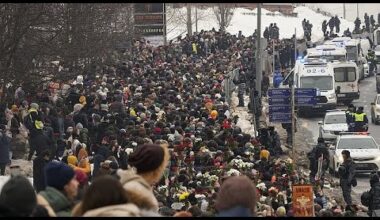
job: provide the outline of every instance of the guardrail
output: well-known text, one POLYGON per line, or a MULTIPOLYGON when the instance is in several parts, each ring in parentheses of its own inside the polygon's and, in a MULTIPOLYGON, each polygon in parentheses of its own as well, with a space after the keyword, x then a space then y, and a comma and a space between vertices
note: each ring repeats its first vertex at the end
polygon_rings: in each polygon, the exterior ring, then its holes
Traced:
POLYGON ((228 103, 230 107, 232 99, 231 101, 232 92, 235 90, 236 86, 233 82, 233 80, 239 73, 239 68, 237 68, 232 71, 233 72, 228 73, 226 77, 223 81, 223 86, 225 94, 226 100, 228 103))

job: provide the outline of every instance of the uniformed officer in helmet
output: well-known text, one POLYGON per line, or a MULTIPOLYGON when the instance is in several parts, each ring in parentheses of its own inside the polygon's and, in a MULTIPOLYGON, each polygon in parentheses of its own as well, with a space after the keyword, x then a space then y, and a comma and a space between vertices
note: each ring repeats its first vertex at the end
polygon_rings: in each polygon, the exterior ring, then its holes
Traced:
POLYGON ((354 115, 355 131, 356 132, 364 132, 368 131, 368 119, 366 113, 363 112, 364 108, 360 106, 354 115))

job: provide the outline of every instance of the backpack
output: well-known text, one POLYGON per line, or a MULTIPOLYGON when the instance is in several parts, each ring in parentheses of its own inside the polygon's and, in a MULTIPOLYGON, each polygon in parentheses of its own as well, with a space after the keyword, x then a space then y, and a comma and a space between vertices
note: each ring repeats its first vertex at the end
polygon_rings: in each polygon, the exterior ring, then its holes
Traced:
POLYGON ((368 192, 370 191, 368 191, 364 192, 361 196, 361 201, 362 205, 366 206, 367 208, 370 204, 370 202, 371 194, 368 192))

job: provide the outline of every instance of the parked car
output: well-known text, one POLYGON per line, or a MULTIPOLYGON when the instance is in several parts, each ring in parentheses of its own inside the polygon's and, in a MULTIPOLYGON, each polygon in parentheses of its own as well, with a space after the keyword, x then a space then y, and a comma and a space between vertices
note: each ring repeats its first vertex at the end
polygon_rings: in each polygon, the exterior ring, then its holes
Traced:
POLYGON ((377 124, 379 124, 380 122, 380 94, 377 94, 375 98, 373 103, 371 103, 371 119, 372 123, 377 124))
POLYGON ((326 112, 326 113, 323 120, 318 122, 319 125, 320 137, 324 138, 326 142, 331 142, 335 141, 340 132, 347 132, 348 130, 348 125, 346 121, 346 115, 344 111, 340 110, 330 110, 326 112))
POLYGON ((330 155, 330 166, 329 164, 330 173, 337 174, 339 166, 343 163, 342 151, 346 150, 350 151, 351 156, 356 165, 356 173, 369 173, 373 171, 378 171, 380 166, 380 151, 379 146, 376 142, 375 139, 366 132, 341 132, 339 136, 337 137, 336 142, 329 147, 330 155))

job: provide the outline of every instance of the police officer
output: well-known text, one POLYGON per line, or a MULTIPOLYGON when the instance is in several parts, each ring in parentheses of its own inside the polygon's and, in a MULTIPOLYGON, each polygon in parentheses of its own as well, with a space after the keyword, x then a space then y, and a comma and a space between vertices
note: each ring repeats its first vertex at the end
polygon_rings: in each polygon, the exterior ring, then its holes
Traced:
POLYGON ((370 177, 370 184, 371 188, 369 192, 369 200, 368 215, 371 217, 380 217, 380 186, 379 177, 377 173, 373 173, 370 177))
POLYGON ((346 113, 346 120, 348 127, 348 131, 350 132, 354 132, 355 125, 354 121, 355 107, 353 104, 350 104, 348 107, 348 108, 345 113, 346 113))
POLYGON ((368 119, 366 113, 363 112, 363 107, 359 107, 355 114, 354 114, 355 132, 363 132, 368 131, 368 119))
POLYGON ((347 205, 348 206, 352 206, 351 190, 351 186, 352 186, 356 187, 357 183, 355 176, 355 164, 351 157, 350 156, 350 152, 347 150, 343 150, 342 153, 343 158, 343 162, 338 169, 339 176, 340 180, 340 185, 342 189, 343 193, 343 197, 347 205))
POLYGON ((374 70, 376 74, 377 72, 377 67, 376 62, 377 64, 377 58, 374 51, 373 50, 369 50, 366 59, 367 57, 368 62, 371 62, 370 67, 370 72, 371 74, 374 70))

